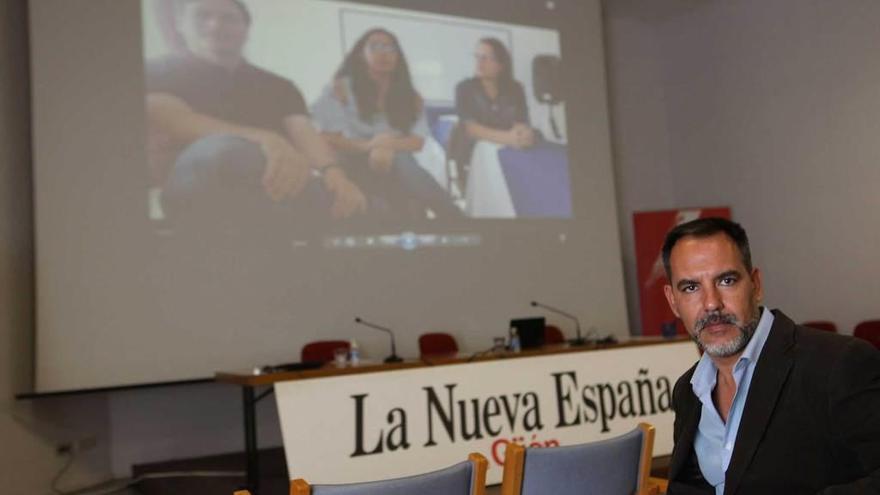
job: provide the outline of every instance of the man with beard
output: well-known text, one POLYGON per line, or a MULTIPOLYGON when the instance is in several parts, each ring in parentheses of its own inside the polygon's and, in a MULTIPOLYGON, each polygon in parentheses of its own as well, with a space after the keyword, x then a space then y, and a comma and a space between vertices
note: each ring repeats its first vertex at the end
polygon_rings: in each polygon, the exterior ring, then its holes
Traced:
POLYGON ((763 296, 761 272, 752 266, 748 237, 740 225, 722 218, 705 218, 679 225, 667 235, 662 252, 669 284, 664 287, 667 301, 703 352, 701 360, 677 381, 673 395, 675 445, 669 470, 669 494, 759 495, 764 494, 880 494, 880 353, 864 341, 795 325, 784 313, 759 306, 763 296))

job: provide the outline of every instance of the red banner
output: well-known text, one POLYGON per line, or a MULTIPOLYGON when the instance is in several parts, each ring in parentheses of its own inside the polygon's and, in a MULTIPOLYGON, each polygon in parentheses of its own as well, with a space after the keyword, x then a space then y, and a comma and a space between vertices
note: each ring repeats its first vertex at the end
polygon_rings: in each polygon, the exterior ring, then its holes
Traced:
POLYGON ((663 287, 667 281, 662 259, 662 247, 666 234, 675 226, 698 218, 713 217, 731 218, 730 209, 726 207, 714 207, 634 213, 633 219, 642 327, 642 335, 684 334, 685 330, 669 308, 664 295, 663 287))

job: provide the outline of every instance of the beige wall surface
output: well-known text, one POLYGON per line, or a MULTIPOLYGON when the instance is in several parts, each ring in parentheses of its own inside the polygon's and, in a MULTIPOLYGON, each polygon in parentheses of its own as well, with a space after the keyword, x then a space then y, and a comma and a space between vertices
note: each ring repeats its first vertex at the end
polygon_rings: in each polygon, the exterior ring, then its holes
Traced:
POLYGON ((876 294, 880 293, 880 194, 876 194, 880 178, 880 66, 876 62, 876 27, 880 19, 880 3, 869 0, 840 2, 808 1, 671 1, 645 2, 618 0, 605 2, 617 175, 630 321, 638 328, 638 305, 632 244, 632 210, 728 205, 750 234, 754 261, 764 272, 766 303, 785 311, 797 321, 828 319, 837 323, 842 333, 851 333, 856 322, 880 316, 876 294))
POLYGON ((24 22, 24 2, 1 2, 0 7, 0 86, 0 438, 5 446, 0 451, 0 478, 5 486, 11 482, 10 493, 43 492, 48 486, 45 480, 51 470, 60 465, 53 457, 51 446, 16 418, 20 411, 13 399, 13 394, 30 386, 33 315, 33 260, 30 166, 29 138, 27 61, 24 22))
POLYGON ((71 468, 61 487, 97 481, 109 476, 107 407, 103 398, 53 399, 36 403, 14 400, 14 394, 31 389, 32 380, 33 327, 34 313, 32 194, 31 186, 28 71, 25 0, 0 2, 0 130, 0 444, 0 482, 5 492, 12 494, 48 493, 52 476, 64 466, 66 458, 55 454, 55 444, 87 438, 96 440, 97 447, 83 454, 71 468))

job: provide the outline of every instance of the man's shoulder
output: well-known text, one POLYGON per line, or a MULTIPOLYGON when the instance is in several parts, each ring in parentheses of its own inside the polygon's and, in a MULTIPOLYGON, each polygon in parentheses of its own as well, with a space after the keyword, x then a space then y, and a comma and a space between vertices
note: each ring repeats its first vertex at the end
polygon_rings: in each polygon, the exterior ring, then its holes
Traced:
POLYGON ((840 355, 860 346, 870 347, 867 343, 853 337, 811 328, 796 324, 793 328, 793 338, 796 352, 803 357, 826 361, 838 359, 840 355))
POLYGON ((796 326, 795 337, 799 351, 799 358, 818 368, 817 364, 846 374, 850 368, 865 368, 861 370, 867 372, 871 371, 880 376, 880 351, 867 341, 853 337, 801 326, 796 326))
POLYGON ((851 338, 831 332, 823 331, 807 327, 796 323, 787 315, 778 309, 772 310, 773 321, 765 348, 767 354, 782 352, 787 352, 790 348, 798 354, 822 354, 823 348, 830 353, 844 348, 851 338))
POLYGON ((853 363, 876 362, 880 357, 880 353, 867 342, 850 336, 815 329, 796 324, 780 313, 775 312, 776 320, 769 339, 774 339, 773 332, 781 332, 768 355, 790 352, 799 373, 814 375, 817 383, 823 382, 828 378, 830 370, 840 367, 844 369, 851 367, 853 363))
POLYGON ((245 75, 244 81, 253 92, 255 97, 268 101, 285 102, 287 110, 294 114, 307 114, 307 107, 304 96, 297 86, 289 79, 263 68, 254 65, 249 62, 242 69, 245 75))
POLYGON ((247 71, 248 77, 258 80, 263 83, 272 85, 277 87, 288 88, 292 88, 297 91, 298 90, 292 81, 282 76, 263 68, 247 63, 244 69, 247 71))

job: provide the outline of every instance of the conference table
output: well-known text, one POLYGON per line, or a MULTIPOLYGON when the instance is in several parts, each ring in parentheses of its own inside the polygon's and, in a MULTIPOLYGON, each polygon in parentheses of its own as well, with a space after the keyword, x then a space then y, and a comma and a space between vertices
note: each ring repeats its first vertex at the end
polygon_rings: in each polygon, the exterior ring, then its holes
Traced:
MULTIPOLYGON (((645 419, 656 426, 655 456, 671 453, 671 387, 677 377, 699 358, 696 348, 685 335, 673 338, 637 337, 614 343, 589 343, 583 346, 558 345, 513 352, 506 351, 438 356, 393 363, 364 362, 359 365, 339 367, 332 363, 311 369, 275 372, 246 371, 216 372, 215 381, 241 387, 248 487, 255 495, 259 490, 256 403, 275 392, 289 472, 317 483, 337 483, 425 472, 446 459, 462 461, 461 450, 482 451, 498 465, 503 461, 498 450, 508 442, 520 442, 532 446, 550 446, 584 442, 622 433, 645 419), (413 420, 413 410, 426 419, 423 425, 413 420), (413 440, 418 436, 427 440, 424 444, 413 440), (328 465, 334 468, 332 476, 325 471, 328 465), (545 421, 556 412, 556 422, 545 421), (381 425, 368 422, 383 417, 381 425), (464 412, 473 406, 472 418, 464 412), (521 407, 525 414, 515 412, 521 407)), ((489 482, 498 482, 498 476, 489 476, 489 482)))

